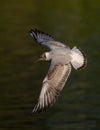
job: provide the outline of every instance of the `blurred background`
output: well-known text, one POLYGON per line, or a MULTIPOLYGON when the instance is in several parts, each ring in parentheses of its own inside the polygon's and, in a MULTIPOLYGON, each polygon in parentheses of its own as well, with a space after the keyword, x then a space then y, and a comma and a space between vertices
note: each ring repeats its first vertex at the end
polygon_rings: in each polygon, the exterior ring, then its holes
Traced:
POLYGON ((100 76, 100 56, 100 0, 64 0, 60 1, 56 0, 27 0, 29 1, 21 0, 1 0, 0 3, 0 130, 48 130, 100 130, 100 82, 99 84, 100 76), (32 110, 39 95, 41 89, 42 81, 46 74, 50 63, 46 62, 33 63, 44 51, 48 51, 49 49, 43 46, 40 46, 33 41, 29 34, 29 30, 32 28, 37 28, 52 35, 56 39, 63 42, 71 47, 76 46, 80 47, 86 53, 88 61, 87 67, 83 70, 79 71, 72 70, 72 72, 58 100, 54 106, 46 112, 38 114, 32 114, 32 110))

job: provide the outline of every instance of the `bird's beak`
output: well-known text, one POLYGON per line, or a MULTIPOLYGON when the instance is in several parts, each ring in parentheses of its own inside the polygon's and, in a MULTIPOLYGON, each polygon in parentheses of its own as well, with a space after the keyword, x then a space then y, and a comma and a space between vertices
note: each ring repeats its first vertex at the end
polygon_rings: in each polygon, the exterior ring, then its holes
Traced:
POLYGON ((36 63, 43 60, 43 58, 39 57, 41 58, 39 58, 35 61, 33 62, 36 63))

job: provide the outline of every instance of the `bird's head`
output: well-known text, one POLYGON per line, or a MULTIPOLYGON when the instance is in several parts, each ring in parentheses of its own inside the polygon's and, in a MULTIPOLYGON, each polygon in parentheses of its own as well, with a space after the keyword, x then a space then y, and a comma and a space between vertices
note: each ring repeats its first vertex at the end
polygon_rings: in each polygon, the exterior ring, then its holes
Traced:
POLYGON ((41 61, 46 61, 50 60, 50 56, 49 52, 44 52, 46 53, 41 54, 39 58, 36 62, 41 61))

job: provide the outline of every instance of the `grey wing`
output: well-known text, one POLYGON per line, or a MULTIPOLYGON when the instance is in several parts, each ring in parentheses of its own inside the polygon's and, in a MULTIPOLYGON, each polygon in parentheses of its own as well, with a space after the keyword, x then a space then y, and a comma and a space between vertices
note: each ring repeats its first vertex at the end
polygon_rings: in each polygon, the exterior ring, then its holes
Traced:
POLYGON ((43 86, 39 97, 38 101, 33 110, 33 112, 40 112, 53 105, 57 99, 60 93, 60 92, 63 88, 67 79, 68 79, 68 77, 71 71, 71 65, 69 64, 64 65, 59 63, 60 64, 54 64, 56 65, 52 66, 52 70, 50 67, 50 70, 45 78, 43 82, 43 86))
POLYGON ((67 47, 65 45, 59 42, 54 40, 54 38, 50 35, 39 30, 35 29, 33 30, 32 28, 29 32, 33 39, 35 39, 38 43, 46 46, 50 48, 51 49, 53 49, 61 47, 67 47))

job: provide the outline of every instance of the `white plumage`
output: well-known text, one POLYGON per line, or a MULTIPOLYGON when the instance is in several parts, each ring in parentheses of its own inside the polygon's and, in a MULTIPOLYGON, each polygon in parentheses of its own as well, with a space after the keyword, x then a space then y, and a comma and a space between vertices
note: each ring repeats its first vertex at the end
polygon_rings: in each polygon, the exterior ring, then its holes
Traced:
POLYGON ((79 48, 75 47, 71 49, 67 46, 60 42, 54 40, 54 39, 52 36, 45 33, 36 29, 35 30, 31 29, 30 31, 30 35, 37 41, 37 43, 44 45, 50 48, 50 52, 46 52, 41 55, 39 60, 47 60, 45 61, 51 60, 51 64, 48 72, 44 80, 43 79, 43 84, 42 89, 39 96, 38 101, 33 110, 33 112, 40 112, 46 109, 54 104, 57 99, 67 80, 71 71, 71 64, 77 70, 78 70, 85 67, 87 62, 85 54, 79 48))

